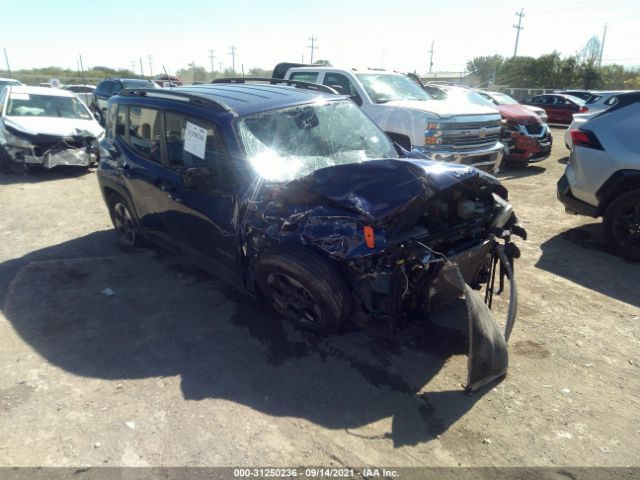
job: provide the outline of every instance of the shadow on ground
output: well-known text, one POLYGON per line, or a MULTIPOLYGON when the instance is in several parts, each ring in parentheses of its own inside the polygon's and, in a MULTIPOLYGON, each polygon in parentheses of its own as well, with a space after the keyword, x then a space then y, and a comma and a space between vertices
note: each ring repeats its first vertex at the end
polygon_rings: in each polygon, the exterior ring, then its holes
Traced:
POLYGON ((577 284, 632 305, 640 307, 640 295, 638 295, 638 286, 640 282, 640 269, 638 264, 624 259, 613 254, 605 243, 601 223, 593 223, 570 229, 555 236, 541 244, 542 254, 535 266, 563 277, 577 284))
POLYGON ((508 180, 527 177, 537 175, 544 173, 546 169, 540 166, 534 165, 520 166, 507 164, 502 164, 500 172, 497 176, 500 180, 508 180))
MULTIPOLYGON (((420 324, 409 325, 393 336, 382 326, 325 337, 308 334, 282 322, 261 300, 254 300, 228 288, 202 272, 183 265, 173 256, 149 249, 127 254, 116 254, 111 231, 101 231, 0 264, 0 284, 4 314, 22 338, 51 363, 75 375, 106 379, 135 379, 180 375, 184 399, 223 398, 271 415, 304 418, 329 429, 344 429, 354 435, 367 436, 366 432, 353 430, 392 416, 392 431, 371 438, 389 438, 395 446, 412 445, 429 440, 446 430, 474 406, 487 389, 469 397, 460 390, 420 393, 452 355, 465 352, 466 342, 458 331, 420 324), (102 293, 108 286, 115 294, 102 293)), ((467 321, 463 304, 435 319, 443 324, 451 317, 467 321)))
POLYGON ((27 184, 44 182, 84 176, 93 172, 93 170, 81 167, 67 166, 59 166, 50 170, 46 170, 41 168, 24 174, 15 174, 9 175, 0 173, 0 186, 16 184, 27 184))

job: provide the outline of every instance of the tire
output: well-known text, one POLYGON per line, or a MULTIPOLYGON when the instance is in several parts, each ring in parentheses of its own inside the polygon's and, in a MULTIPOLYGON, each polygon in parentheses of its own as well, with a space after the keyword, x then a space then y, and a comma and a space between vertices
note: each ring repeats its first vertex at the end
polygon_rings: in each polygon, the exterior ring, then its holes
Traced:
POLYGON ((305 329, 320 333, 329 333, 337 331, 349 315, 351 308, 351 297, 350 290, 338 271, 326 260, 312 250, 304 247, 282 247, 277 250, 264 256, 258 260, 256 267, 256 279, 259 287, 267 300, 278 313, 305 329))
POLYGON ((0 172, 8 175, 13 174, 23 174, 27 172, 26 167, 24 163, 20 163, 14 162, 4 148, 0 147, 0 172))
POLYGON ((125 250, 129 250, 142 244, 142 238, 138 227, 135 221, 131 208, 126 200, 118 194, 113 193, 108 196, 108 207, 111 219, 117 234, 118 245, 125 250))
POLYGON ((618 197, 609 205, 604 214, 603 219, 604 236, 609 246, 613 249, 615 253, 621 256, 634 261, 640 261, 640 190, 634 190, 623 194, 618 197))

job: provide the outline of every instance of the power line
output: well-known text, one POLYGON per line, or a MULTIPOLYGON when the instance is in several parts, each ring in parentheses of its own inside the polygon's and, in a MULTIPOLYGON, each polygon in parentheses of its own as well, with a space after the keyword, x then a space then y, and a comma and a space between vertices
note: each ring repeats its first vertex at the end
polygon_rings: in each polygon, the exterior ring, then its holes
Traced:
POLYGON ((233 56, 232 57, 232 70, 235 74, 235 58, 237 54, 237 50, 235 46, 230 46, 229 51, 229 55, 233 56))
POLYGON ((310 50, 310 63, 313 64, 314 50, 317 50, 317 38, 312 35, 309 39, 311 43, 308 47, 310 50))
POLYGON ((524 29, 525 28, 521 25, 522 23, 522 19, 525 15, 523 12, 524 9, 522 7, 520 13, 516 12, 515 15, 519 17, 518 23, 516 26, 514 23, 513 28, 514 28, 518 29, 517 30, 515 45, 513 58, 517 56, 517 52, 519 40, 520 31, 524 29))

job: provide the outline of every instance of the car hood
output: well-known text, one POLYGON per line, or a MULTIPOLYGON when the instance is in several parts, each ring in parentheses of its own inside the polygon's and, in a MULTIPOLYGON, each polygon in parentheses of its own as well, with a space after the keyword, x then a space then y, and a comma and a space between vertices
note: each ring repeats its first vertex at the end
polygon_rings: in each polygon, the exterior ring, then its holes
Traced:
POLYGON ((335 207, 355 213, 361 219, 374 224, 382 223, 410 207, 429 199, 442 190, 472 179, 482 177, 488 183, 499 184, 495 178, 479 170, 463 165, 412 159, 384 159, 341 165, 320 169, 301 179, 291 182, 284 187, 286 202, 291 204, 323 202, 335 207))
POLYGON ((468 102, 458 102, 443 100, 399 100, 397 101, 391 101, 381 104, 386 106, 402 108, 432 113, 440 117, 444 118, 461 115, 483 115, 498 114, 497 109, 489 106, 478 105, 468 102))
POLYGON ((266 197, 254 201, 260 196, 248 195, 247 199, 252 206, 244 220, 244 230, 265 232, 266 236, 280 243, 297 242, 313 246, 338 259, 345 259, 382 252, 390 243, 419 227, 419 220, 431 209, 442 213, 439 192, 459 186, 491 196, 494 192, 506 200, 507 190, 493 177, 472 167, 412 159, 385 159, 330 167, 318 170, 303 178, 288 183, 268 186, 266 197), (368 247, 363 237, 363 226, 370 226, 375 232, 375 248, 368 247))
POLYGON ((521 124, 528 125, 537 124, 541 123, 540 117, 525 106, 517 104, 512 104, 508 105, 502 105, 496 106, 504 119, 514 121, 521 124))
POLYGON ((14 129, 31 136, 35 136, 39 135, 67 137, 76 136, 92 136, 97 137, 103 132, 103 128, 93 119, 88 120, 50 117, 34 117, 36 116, 21 117, 11 116, 4 119, 5 124, 14 129))

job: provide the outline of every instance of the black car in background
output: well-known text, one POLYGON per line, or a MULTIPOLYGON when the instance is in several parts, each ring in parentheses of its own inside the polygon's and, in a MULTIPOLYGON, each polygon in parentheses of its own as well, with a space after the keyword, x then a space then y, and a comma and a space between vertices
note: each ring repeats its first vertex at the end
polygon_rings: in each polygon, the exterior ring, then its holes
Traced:
POLYGON ((109 99, 124 89, 139 89, 160 88, 157 84, 150 80, 140 79, 112 78, 107 78, 100 82, 93 93, 90 108, 102 126, 104 125, 107 111, 107 103, 109 99))

